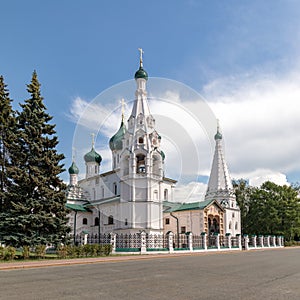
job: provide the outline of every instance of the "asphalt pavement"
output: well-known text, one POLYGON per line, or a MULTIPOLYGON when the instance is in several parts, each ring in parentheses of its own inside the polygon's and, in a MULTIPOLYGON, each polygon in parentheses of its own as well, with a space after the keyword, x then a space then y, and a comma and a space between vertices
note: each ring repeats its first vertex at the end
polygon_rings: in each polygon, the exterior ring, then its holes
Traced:
POLYGON ((86 259, 59 261, 65 265, 47 264, 44 260, 38 265, 19 265, 19 269, 14 263, 9 263, 12 267, 4 269, 5 264, 0 264, 0 300, 20 299, 24 300, 31 299, 120 299, 124 300, 147 299, 300 299, 300 248, 283 248, 247 251, 203 253, 187 255, 121 256, 92 259, 86 259))

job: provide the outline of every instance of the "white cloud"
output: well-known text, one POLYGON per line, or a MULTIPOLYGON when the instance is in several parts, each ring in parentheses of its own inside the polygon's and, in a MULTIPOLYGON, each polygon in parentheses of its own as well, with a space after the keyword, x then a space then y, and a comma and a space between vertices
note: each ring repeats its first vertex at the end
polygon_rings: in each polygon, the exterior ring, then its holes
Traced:
POLYGON ((178 184, 174 192, 174 201, 177 202, 196 202, 203 201, 204 199, 207 188, 207 184, 206 184, 199 182, 193 182, 193 181, 186 184, 178 184))
MULTIPOLYGON (((206 96, 210 100, 210 104, 216 115, 220 118, 226 144, 226 155, 231 170, 236 173, 248 173, 261 170, 268 169, 272 174, 273 182, 277 180, 274 176, 278 173, 278 181, 282 181, 281 174, 286 174, 290 172, 300 172, 300 157, 298 153, 300 142, 300 137, 299 133, 300 127, 299 117, 300 113, 300 74, 292 73, 281 78, 262 76, 247 78, 234 78, 216 81, 205 88, 206 96), (230 90, 227 86, 231 86, 230 90)), ((263 171, 262 177, 266 176, 263 171)))
MULTIPOLYGON (((214 143, 213 138, 216 128, 216 124, 213 112, 219 118, 225 146, 225 154, 232 177, 249 179, 251 184, 258 185, 267 180, 280 184, 287 184, 286 175, 291 172, 300 174, 300 156, 298 152, 300 141, 300 124, 299 120, 300 112, 300 73, 291 73, 280 77, 253 74, 216 80, 204 87, 203 91, 208 102, 206 103, 200 98, 185 98, 178 87, 171 89, 159 94, 158 99, 150 101, 150 109, 156 119, 156 128, 162 136, 162 148, 166 155, 166 175, 180 181, 175 196, 182 201, 190 197, 189 201, 198 201, 205 194, 206 184, 196 182, 198 175, 209 175, 213 152, 214 143), (191 179, 189 184, 182 185, 184 175, 191 179), (195 196, 188 196, 191 190, 195 192, 195 196)), ((81 127, 98 131, 107 138, 113 135, 119 127, 120 121, 120 105, 116 102, 112 104, 94 101, 89 103, 77 97, 73 103, 71 114, 81 127)), ((109 170, 111 155, 108 145, 101 144, 101 154, 103 158, 103 170, 109 170)), ((127 104, 126 115, 130 115, 132 102, 127 104)))

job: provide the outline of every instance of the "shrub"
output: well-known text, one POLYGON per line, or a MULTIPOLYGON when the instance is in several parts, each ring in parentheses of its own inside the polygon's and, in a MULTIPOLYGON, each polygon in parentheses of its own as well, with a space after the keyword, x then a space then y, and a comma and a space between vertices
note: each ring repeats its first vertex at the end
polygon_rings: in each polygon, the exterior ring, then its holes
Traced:
POLYGON ((46 253, 46 245, 37 245, 35 248, 35 253, 38 258, 44 258, 46 253))
POLYGON ((15 258, 16 254, 16 249, 13 247, 9 246, 5 248, 4 249, 4 259, 7 260, 13 260, 15 258))
POLYGON ((23 245, 22 254, 23 259, 29 259, 30 255, 30 247, 28 246, 24 246, 23 245))
POLYGON ((5 255, 4 256, 5 252, 5 248, 1 246, 0 247, 0 260, 3 260, 5 255))

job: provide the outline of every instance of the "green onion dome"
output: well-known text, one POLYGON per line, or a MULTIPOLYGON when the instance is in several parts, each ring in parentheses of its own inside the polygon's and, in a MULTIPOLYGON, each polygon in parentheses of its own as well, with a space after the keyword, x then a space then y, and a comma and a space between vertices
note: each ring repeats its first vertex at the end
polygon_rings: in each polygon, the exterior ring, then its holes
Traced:
POLYGON ((142 66, 141 65, 138 71, 137 70, 134 77, 136 78, 134 79, 144 78, 142 79, 148 80, 148 75, 146 71, 144 70, 142 66))
POLYGON ((121 125, 119 129, 115 135, 110 139, 109 144, 111 151, 118 150, 122 150, 123 148, 123 143, 122 141, 127 130, 125 125, 122 119, 121 125))
POLYGON ((91 151, 84 155, 84 159, 86 163, 91 162, 98 162, 96 163, 100 164, 102 160, 102 157, 95 151, 94 146, 91 151))
POLYGON ((79 174, 79 170, 75 163, 76 162, 72 162, 72 164, 68 170, 69 174, 71 175, 75 174, 79 174))
POLYGON ((215 140, 221 140, 222 139, 222 135, 218 130, 214 137, 215 140))
POLYGON ((160 151, 160 155, 161 155, 163 162, 165 159, 165 153, 162 151, 160 151))

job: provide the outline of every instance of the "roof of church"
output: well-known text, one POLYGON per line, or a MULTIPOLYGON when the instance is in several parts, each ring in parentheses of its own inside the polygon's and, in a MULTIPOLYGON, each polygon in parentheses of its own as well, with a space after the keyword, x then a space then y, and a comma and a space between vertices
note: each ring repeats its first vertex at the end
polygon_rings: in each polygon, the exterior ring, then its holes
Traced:
POLYGON ((116 134, 112 136, 109 142, 110 149, 113 151, 114 150, 122 150, 123 146, 122 141, 127 130, 125 125, 123 121, 123 119, 120 126, 120 127, 116 134))
POLYGON ((86 208, 82 205, 76 204, 66 203, 66 207, 69 209, 76 211, 87 212, 91 211, 90 210, 86 208))
POLYGON ((98 162, 96 163, 100 164, 102 160, 102 158, 95 150, 93 146, 91 150, 91 151, 84 155, 84 158, 85 162, 98 162))
POLYGON ((70 166, 68 170, 69 174, 79 174, 79 170, 77 166, 74 161, 73 161, 71 166, 70 166))
POLYGON ((222 134, 220 133, 218 128, 215 138, 216 143, 215 148, 211 171, 209 179, 207 191, 206 196, 206 200, 210 194, 220 192, 224 193, 224 191, 231 191, 233 188, 231 179, 229 173, 223 150, 222 141, 222 134))
MULTIPOLYGON (((199 202, 181 203, 176 203, 165 201, 163 202, 164 208, 164 212, 172 212, 190 210, 201 210, 205 208, 214 202, 216 200, 207 200, 199 202)), ((218 206, 220 205, 216 202, 216 203, 218 206)))
POLYGON ((143 69, 144 68, 140 66, 139 70, 137 70, 134 77, 136 78, 134 79, 142 78, 146 80, 148 80, 148 76, 147 72, 143 69))

